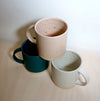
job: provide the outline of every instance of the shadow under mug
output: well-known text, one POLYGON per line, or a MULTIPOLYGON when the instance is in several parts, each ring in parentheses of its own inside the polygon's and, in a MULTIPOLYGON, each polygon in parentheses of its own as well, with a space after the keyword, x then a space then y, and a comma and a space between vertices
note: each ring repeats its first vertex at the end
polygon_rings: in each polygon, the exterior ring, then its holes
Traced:
POLYGON ((51 75, 52 79, 56 85, 62 88, 68 88, 72 87, 76 85, 79 85, 84 86, 88 84, 89 80, 88 74, 82 69, 84 68, 81 68, 81 62, 82 64, 81 58, 77 53, 70 51, 66 51, 66 53, 60 58, 52 61, 52 66, 51 64, 52 68, 51 75))
POLYGON ((29 40, 25 40, 27 41, 24 41, 21 47, 22 48, 18 48, 14 51, 13 56, 14 60, 17 62, 25 65, 26 69, 30 71, 31 72, 36 72, 34 73, 41 72, 47 69, 49 64, 49 61, 43 59, 38 55, 37 50, 36 44, 31 43, 29 40), (23 60, 19 59, 16 57, 16 53, 19 53, 17 52, 22 52, 23 60))

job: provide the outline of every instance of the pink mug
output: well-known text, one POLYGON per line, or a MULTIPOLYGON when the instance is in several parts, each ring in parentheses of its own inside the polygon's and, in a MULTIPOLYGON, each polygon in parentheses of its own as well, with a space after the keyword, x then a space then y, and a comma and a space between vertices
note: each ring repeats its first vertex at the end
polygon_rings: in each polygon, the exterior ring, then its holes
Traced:
POLYGON ((66 51, 66 47, 67 35, 68 26, 67 26, 66 22, 58 18, 43 18, 36 22, 36 24, 34 25, 29 26, 29 28, 27 30, 26 35, 27 33, 27 38, 32 42, 38 45, 37 46, 37 47, 40 58, 41 56, 44 59, 49 60, 53 60, 58 58, 64 55, 66 51), (35 31, 36 37, 36 39, 35 39, 31 36, 30 31, 32 29, 36 30, 35 31))

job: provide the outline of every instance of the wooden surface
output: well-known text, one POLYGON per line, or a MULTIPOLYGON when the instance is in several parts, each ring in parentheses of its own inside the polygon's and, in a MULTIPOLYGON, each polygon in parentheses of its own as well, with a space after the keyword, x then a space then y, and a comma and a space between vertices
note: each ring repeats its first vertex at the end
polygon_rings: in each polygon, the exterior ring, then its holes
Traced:
POLYGON ((43 72, 39 73, 31 73, 28 71, 27 71, 23 65, 18 63, 13 60, 12 55, 14 49, 21 45, 16 46, 18 45, 17 44, 6 42, 0 42, 0 101, 100 101, 100 53, 80 51, 77 51, 77 53, 79 53, 82 58, 83 62, 82 63, 82 67, 88 74, 90 78, 90 81, 88 85, 83 87, 84 86, 76 86, 70 89, 63 89, 56 86, 52 81, 49 75, 48 71, 50 68, 50 66, 49 65, 49 69, 43 72))

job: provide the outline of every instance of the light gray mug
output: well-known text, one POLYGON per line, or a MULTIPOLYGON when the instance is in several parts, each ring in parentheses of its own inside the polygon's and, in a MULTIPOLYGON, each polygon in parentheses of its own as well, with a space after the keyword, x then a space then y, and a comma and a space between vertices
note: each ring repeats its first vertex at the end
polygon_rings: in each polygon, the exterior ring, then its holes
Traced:
POLYGON ((77 53, 70 51, 66 51, 66 53, 60 58, 52 61, 51 64, 52 67, 51 72, 51 77, 55 84, 60 87, 63 88, 69 88, 74 86, 75 85, 79 85, 84 86, 88 84, 89 78, 87 74, 83 69, 82 67, 81 69, 81 65, 82 61, 81 58, 77 53), (84 77, 84 80, 79 79, 81 78, 81 75, 83 79, 84 77))

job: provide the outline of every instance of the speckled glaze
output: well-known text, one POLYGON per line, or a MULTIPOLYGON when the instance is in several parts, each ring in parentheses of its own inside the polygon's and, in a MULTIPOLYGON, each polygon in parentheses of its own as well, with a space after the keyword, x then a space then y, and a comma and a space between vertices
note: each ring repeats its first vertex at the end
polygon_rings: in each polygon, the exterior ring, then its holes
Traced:
POLYGON ((47 60, 53 60, 58 58, 62 56, 63 56, 66 51, 67 31, 68 27, 66 23, 62 20, 57 18, 45 18, 41 19, 38 21, 37 22, 35 25, 31 25, 27 30, 26 35, 27 33, 27 38, 32 42, 37 44, 37 48, 38 50, 39 56, 47 60), (36 39, 33 39, 32 35, 31 37, 29 30, 30 32, 30 28, 31 30, 33 27, 36 33, 36 39))
POLYGON ((52 67, 51 77, 54 83, 58 86, 62 88, 70 88, 76 85, 79 85, 84 86, 88 84, 89 78, 86 72, 82 69, 80 65, 81 65, 81 57, 77 54, 71 51, 66 51, 65 55, 62 57, 56 60, 53 60, 51 65, 52 67), (78 79, 82 77, 78 74, 81 74, 85 81, 83 82, 82 80, 78 79))

